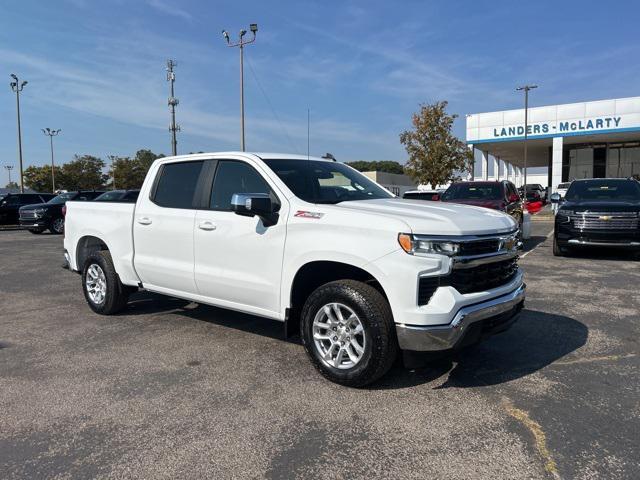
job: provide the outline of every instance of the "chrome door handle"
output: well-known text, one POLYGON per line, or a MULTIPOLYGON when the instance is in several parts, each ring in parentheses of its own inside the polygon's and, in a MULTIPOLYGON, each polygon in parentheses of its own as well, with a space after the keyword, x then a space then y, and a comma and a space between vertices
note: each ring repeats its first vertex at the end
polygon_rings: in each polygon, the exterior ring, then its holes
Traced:
POLYGON ((153 222, 152 221, 150 218, 146 217, 141 217, 138 219, 138 223, 142 225, 149 225, 153 222))
POLYGON ((199 223, 198 227, 203 230, 210 231, 214 230, 218 227, 215 224, 209 221, 204 221, 199 223))

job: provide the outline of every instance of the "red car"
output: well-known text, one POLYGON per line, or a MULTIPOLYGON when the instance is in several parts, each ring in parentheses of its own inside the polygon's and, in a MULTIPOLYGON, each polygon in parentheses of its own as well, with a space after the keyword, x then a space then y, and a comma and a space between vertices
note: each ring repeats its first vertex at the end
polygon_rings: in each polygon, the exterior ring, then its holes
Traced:
POLYGON ((441 201, 446 202, 458 203, 483 207, 498 210, 506 213, 512 216, 522 231, 523 215, 523 204, 514 184, 509 181, 504 180, 502 181, 474 181, 453 183, 441 196, 441 201))

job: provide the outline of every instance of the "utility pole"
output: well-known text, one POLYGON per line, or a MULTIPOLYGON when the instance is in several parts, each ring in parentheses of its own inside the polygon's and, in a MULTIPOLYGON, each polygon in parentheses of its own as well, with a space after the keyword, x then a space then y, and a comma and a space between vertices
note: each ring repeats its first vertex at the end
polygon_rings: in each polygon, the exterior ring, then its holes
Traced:
POLYGON ((53 137, 58 135, 61 131, 61 129, 54 130, 47 127, 41 131, 50 138, 51 160, 51 164, 52 186, 52 193, 55 193, 55 184, 54 161, 53 137))
POLYGON ((11 184, 11 172, 14 167, 13 165, 6 165, 3 167, 7 170, 9 179, 9 184, 11 184))
POLYGON ((18 153, 20 173, 20 192, 24 194, 23 175, 23 164, 22 151, 21 130, 20 107, 20 93, 27 84, 29 82, 25 81, 20 82, 18 78, 15 74, 11 74, 12 81, 10 83, 11 90, 16 93, 17 117, 18 146, 18 153))
POLYGON ((179 104, 179 100, 174 95, 174 90, 175 74, 173 68, 178 65, 174 60, 170 59, 167 62, 167 81, 170 82, 170 95, 168 99, 168 104, 170 108, 171 116, 171 121, 169 129, 171 131, 172 139, 172 155, 177 156, 177 145, 176 132, 180 130, 180 126, 176 124, 175 111, 175 107, 179 104))
POLYGON ((525 114, 524 137, 524 183, 523 185, 524 199, 526 202, 527 194, 527 149, 528 127, 528 99, 529 91, 533 89, 538 88, 537 85, 524 85, 524 86, 516 88, 516 91, 525 91, 525 114))
POLYGON ((256 32, 259 30, 257 24, 253 23, 250 26, 250 30, 253 35, 251 39, 246 41, 243 38, 247 31, 243 29, 239 31, 239 38, 238 42, 232 44, 230 41, 229 35, 227 31, 223 29, 222 33, 229 47, 239 47, 240 55, 240 96, 241 128, 241 151, 245 151, 245 128, 244 105, 243 56, 244 46, 255 42, 256 36, 256 32))

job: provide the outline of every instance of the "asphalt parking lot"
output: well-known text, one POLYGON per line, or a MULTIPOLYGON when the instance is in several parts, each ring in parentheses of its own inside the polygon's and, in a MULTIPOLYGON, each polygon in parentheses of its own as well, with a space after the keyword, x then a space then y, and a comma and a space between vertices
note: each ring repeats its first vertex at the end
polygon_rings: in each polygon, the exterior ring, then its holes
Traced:
POLYGON ((640 263, 615 254, 554 259, 547 234, 553 226, 548 222, 533 222, 533 238, 522 261, 529 290, 525 312, 512 329, 469 351, 411 371, 397 365, 381 382, 365 390, 348 389, 328 382, 315 372, 297 340, 283 341, 281 324, 223 310, 145 293, 135 294, 126 313, 108 318, 93 314, 85 304, 78 276, 60 269, 62 237, 17 231, 0 233, 0 466, 3 478, 107 477, 120 478, 581 478, 640 478, 640 435, 640 263))

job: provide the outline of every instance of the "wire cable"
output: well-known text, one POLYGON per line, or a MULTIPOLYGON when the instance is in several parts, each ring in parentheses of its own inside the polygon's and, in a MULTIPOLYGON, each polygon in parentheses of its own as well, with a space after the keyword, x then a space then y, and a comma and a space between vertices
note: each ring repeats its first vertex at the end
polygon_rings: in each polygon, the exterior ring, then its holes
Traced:
POLYGON ((285 128, 272 104, 256 74, 251 62, 248 56, 245 56, 251 72, 256 82, 266 101, 269 106, 274 117, 278 123, 289 143, 295 153, 300 154, 299 150, 296 147, 288 133, 287 129, 285 128))

